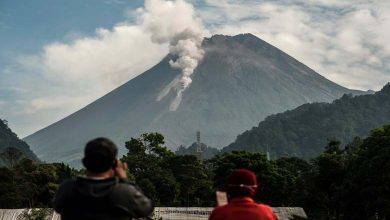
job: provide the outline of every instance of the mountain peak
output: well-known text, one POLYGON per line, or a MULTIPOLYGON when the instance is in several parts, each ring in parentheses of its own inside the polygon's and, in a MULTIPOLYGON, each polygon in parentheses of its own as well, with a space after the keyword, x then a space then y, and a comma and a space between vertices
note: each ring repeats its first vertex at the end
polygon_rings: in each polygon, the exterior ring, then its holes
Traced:
POLYGON ((271 45, 254 35, 250 33, 246 33, 244 34, 240 34, 233 36, 217 34, 212 36, 209 38, 205 38, 204 40, 204 44, 208 45, 212 44, 217 45, 230 45, 234 43, 243 44, 249 46, 263 45, 267 45, 271 46, 271 45))
MULTIPOLYGON (((82 146, 90 139, 100 136, 110 137, 119 145, 145 132, 160 132, 165 136, 167 145, 174 149, 181 145, 188 145, 194 142, 196 131, 201 131, 204 142, 213 147, 222 147, 232 142, 238 134, 256 125, 267 116, 290 109, 309 102, 330 102, 346 93, 355 93, 328 80, 282 51, 251 34, 241 34, 236 36, 216 35, 204 39, 202 46, 205 52, 203 59, 196 68, 191 77, 192 83, 182 94, 181 103, 175 111, 170 111, 171 104, 177 96, 177 89, 169 86, 181 74, 180 70, 172 68, 169 63, 169 56, 147 71, 84 108, 66 118, 35 133, 25 139, 41 159, 48 161, 62 161, 77 165, 82 155, 82 146), (67 143, 67 147, 60 147, 63 143, 67 143), (160 100, 160 94, 164 94, 160 100)), ((119 153, 124 153, 122 148, 119 153)))
POLYGON ((232 38, 239 42, 244 43, 244 42, 248 43, 259 44, 266 44, 270 45, 270 44, 256 36, 250 33, 244 33, 246 34, 241 34, 233 36, 232 38))
POLYGON ((230 40, 234 40, 241 41, 251 39, 255 40, 259 40, 262 41, 261 39, 254 35, 250 33, 245 33, 236 35, 233 36, 229 35, 217 34, 213 35, 209 38, 205 38, 205 39, 212 40, 230 40))
POLYGON ((299 66, 303 64, 301 63, 289 55, 285 53, 278 48, 273 46, 265 41, 250 33, 243 34, 239 34, 234 36, 222 35, 214 35, 209 38, 205 38, 202 46, 205 48, 224 48, 226 51, 226 53, 235 53, 251 57, 259 56, 266 60, 272 60, 283 65, 287 62, 291 63, 293 62, 296 63, 292 65, 299 66))

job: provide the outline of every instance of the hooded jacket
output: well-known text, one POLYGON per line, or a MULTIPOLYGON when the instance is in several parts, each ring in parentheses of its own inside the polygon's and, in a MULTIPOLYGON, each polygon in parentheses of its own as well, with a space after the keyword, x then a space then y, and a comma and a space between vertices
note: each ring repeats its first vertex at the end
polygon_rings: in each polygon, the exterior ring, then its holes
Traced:
POLYGON ((61 185, 53 201, 53 207, 55 211, 61 214, 61 220, 76 220, 80 219, 87 220, 117 220, 147 217, 153 212, 153 207, 151 201, 135 186, 126 181, 119 179, 116 177, 105 179, 94 179, 79 177, 75 180, 67 180, 61 185))

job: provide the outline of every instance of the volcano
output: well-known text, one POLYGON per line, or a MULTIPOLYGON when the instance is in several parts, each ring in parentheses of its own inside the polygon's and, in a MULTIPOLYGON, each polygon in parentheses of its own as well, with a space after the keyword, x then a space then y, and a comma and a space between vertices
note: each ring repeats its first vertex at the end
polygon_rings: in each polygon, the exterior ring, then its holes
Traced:
MULTIPOLYGON (((202 142, 214 147, 220 148, 234 141, 237 135, 255 126, 268 115, 286 111, 306 103, 317 102, 330 102, 346 93, 359 94, 363 92, 345 88, 325 78, 282 51, 251 34, 242 34, 234 36, 215 35, 210 38, 205 38, 202 44, 205 54, 192 76, 192 83, 184 92, 179 106, 174 110, 170 109, 170 105, 176 96, 176 92, 172 90, 160 100, 159 95, 181 72, 168 64, 173 55, 167 55, 160 63, 85 107, 63 119, 29 136, 24 139, 40 159, 49 162, 64 162, 79 167, 84 145, 88 140, 100 136, 108 137, 112 139, 120 146, 132 137, 136 137, 145 132, 160 132, 166 137, 166 144, 169 148, 174 149, 181 145, 189 145, 196 140, 196 131, 200 131, 202 136, 202 142)), ((125 153, 125 149, 120 147, 120 153, 125 153)))

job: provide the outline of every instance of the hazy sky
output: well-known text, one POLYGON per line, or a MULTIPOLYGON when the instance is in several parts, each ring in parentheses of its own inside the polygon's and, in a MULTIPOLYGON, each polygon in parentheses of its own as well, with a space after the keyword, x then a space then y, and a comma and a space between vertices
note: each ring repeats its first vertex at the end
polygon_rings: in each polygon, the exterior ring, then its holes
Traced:
POLYGON ((11 128, 21 137, 32 133, 70 114, 138 75, 158 62, 169 50, 168 44, 153 43, 145 21, 146 16, 154 16, 159 19, 161 30, 195 24, 203 29, 203 35, 207 37, 213 34, 223 34, 234 35, 242 33, 252 33, 284 51, 329 79, 345 87, 365 90, 370 89, 377 90, 390 81, 390 1, 356 0, 205 0, 180 1, 147 0, 146 5, 140 0, 0 0, 0 118, 8 120, 11 128))

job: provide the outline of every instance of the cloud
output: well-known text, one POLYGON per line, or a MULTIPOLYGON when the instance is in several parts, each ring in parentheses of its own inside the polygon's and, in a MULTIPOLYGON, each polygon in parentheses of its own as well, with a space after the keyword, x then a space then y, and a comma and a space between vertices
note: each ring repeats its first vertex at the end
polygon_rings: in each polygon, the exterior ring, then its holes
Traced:
MULTIPOLYGON (((158 45, 151 42, 150 38, 139 25, 121 23, 115 26, 111 30, 98 28, 95 36, 74 38, 69 42, 55 42, 44 46, 41 53, 33 56, 20 56, 17 61, 18 64, 7 70, 7 80, 11 80, 15 87, 24 89, 24 91, 14 91, 12 97, 7 100, 11 103, 4 106, 0 113, 10 121, 12 127, 19 135, 24 136, 48 125, 78 110, 117 87, 135 77, 160 61, 168 52, 168 45, 158 45)), ((0 83, 2 78, 0 73, 0 83)))
MULTIPOLYGON (((30 83, 25 81, 23 85, 30 89, 33 93, 22 98, 17 105, 23 110, 12 113, 37 115, 36 121, 40 121, 41 112, 50 112, 47 117, 58 118, 58 115, 52 116, 53 110, 62 110, 63 117, 102 96, 106 93, 140 74, 157 63, 168 53, 169 49, 176 50, 179 55, 187 56, 192 51, 193 47, 186 50, 183 44, 194 39, 200 43, 202 39, 202 27, 199 20, 195 20, 194 7, 182 0, 169 1, 161 0, 145 0, 145 7, 125 14, 131 21, 124 21, 115 25, 112 29, 97 28, 94 36, 84 36, 72 33, 65 36, 63 41, 53 42, 44 46, 39 54, 20 56, 17 61, 18 67, 13 70, 25 73, 29 72, 29 78, 33 78, 30 83), (188 32, 189 29, 192 34, 190 38, 183 35, 188 32), (37 83, 36 89, 31 87, 31 82, 37 83), (63 113, 65 108, 67 113, 63 113)), ((116 1, 109 1, 105 3, 121 3, 116 1)))
MULTIPOLYGON (((20 57, 19 63, 28 68, 42 73, 45 78, 52 82, 61 84, 62 87, 67 86, 86 92, 82 87, 87 86, 90 92, 84 93, 85 96, 97 98, 107 92, 133 78, 161 60, 169 51, 180 56, 177 60, 171 62, 173 66, 183 70, 183 76, 180 82, 185 81, 187 86, 190 82, 190 76, 201 57, 202 52, 200 46, 203 39, 203 27, 200 20, 196 19, 193 6, 182 0, 171 1, 159 0, 146 0, 144 8, 139 8, 131 14, 137 19, 134 23, 123 22, 114 26, 112 30, 97 28, 95 36, 85 37, 72 36, 69 43, 55 42, 44 46, 40 55, 20 57)), ((34 104, 27 109, 39 110, 49 108, 60 107, 60 105, 43 105, 38 108, 34 104)))
POLYGON ((200 33, 201 35, 204 31, 202 23, 196 16, 192 5, 183 0, 168 1, 164 0, 145 0, 145 7, 137 10, 139 23, 143 26, 146 31, 151 34, 152 42, 163 43, 168 42, 176 39, 174 38, 180 37, 182 32, 188 29, 197 34, 200 33))
POLYGON ((54 42, 44 46, 39 54, 19 57, 17 61, 18 65, 6 69, 7 79, 17 83, 18 86, 30 92, 13 96, 14 106, 8 105, 6 117, 11 119, 15 118, 16 124, 15 130, 23 136, 62 118, 81 108, 143 72, 157 63, 168 53, 168 44, 156 44, 152 42, 150 36, 140 24, 135 23, 121 22, 110 29, 97 28, 94 36, 71 35, 67 42, 54 42), (34 118, 33 126, 18 128, 20 119, 31 122, 30 118, 34 118))
POLYGON ((212 33, 222 33, 232 35, 249 32, 254 34, 286 52, 315 70, 329 79, 349 88, 366 89, 380 89, 386 81, 390 81, 389 70, 390 45, 386 39, 390 38, 388 30, 390 26, 390 4, 385 1, 355 1, 349 0, 337 1, 313 0, 305 1, 301 0, 287 1, 282 0, 276 1, 257 1, 205 0, 205 5, 201 13, 203 20, 205 20, 212 33))
POLYGON ((168 50, 166 45, 158 45, 151 42, 149 37, 140 26, 120 24, 109 30, 100 28, 96 30, 96 36, 77 39, 69 43, 62 43, 58 42, 46 45, 40 55, 31 57, 22 57, 19 62, 24 65, 39 70, 43 73, 46 78, 52 81, 62 82, 68 84, 83 86, 88 83, 92 93, 95 89, 108 91, 138 75, 157 62, 166 54, 168 50))
MULTIPOLYGON (((138 75, 157 63, 167 54, 169 49, 169 43, 173 52, 182 44, 182 40, 195 39, 196 43, 201 42, 203 28, 200 21, 194 17, 194 7, 182 0, 171 1, 159 0, 146 0, 144 8, 139 8, 131 13, 136 19, 135 23, 122 22, 114 26, 112 30, 97 28, 94 36, 81 37, 72 35, 69 42, 54 42, 44 46, 40 54, 32 56, 21 56, 18 61, 25 69, 31 69, 42 74, 44 78, 52 83, 57 83, 62 87, 81 88, 88 85, 90 93, 96 98, 124 83, 138 75), (182 34, 189 32, 193 35, 182 34)), ((190 52, 193 50, 184 50, 190 52)))

